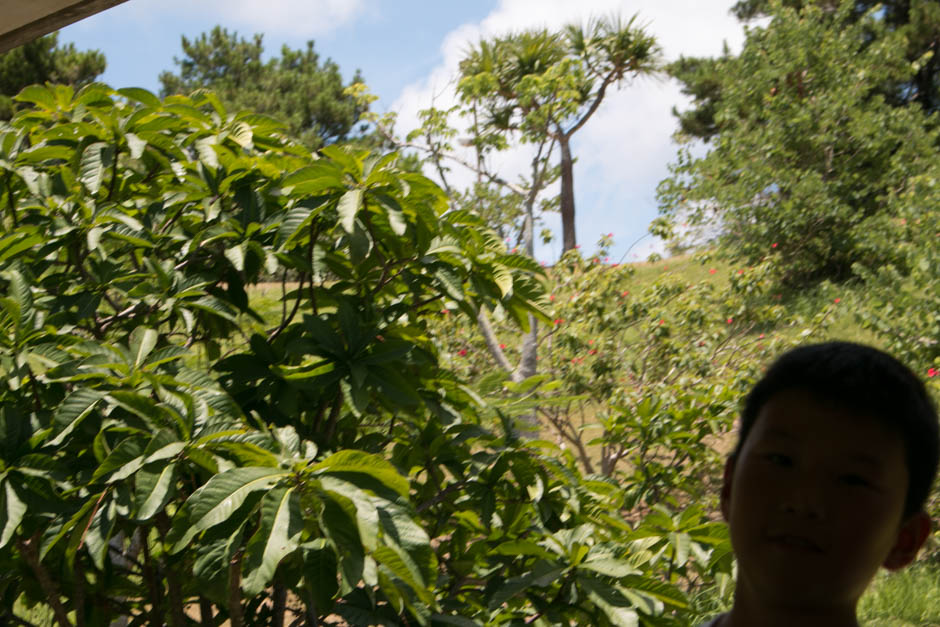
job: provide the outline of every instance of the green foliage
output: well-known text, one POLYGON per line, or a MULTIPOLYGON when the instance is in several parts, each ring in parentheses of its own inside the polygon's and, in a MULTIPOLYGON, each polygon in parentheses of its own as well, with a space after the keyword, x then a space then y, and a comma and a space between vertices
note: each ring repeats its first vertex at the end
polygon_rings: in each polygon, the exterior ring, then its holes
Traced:
POLYGON ((542 155, 547 158, 557 143, 560 152, 559 173, 561 183, 560 206, 562 221, 564 252, 576 247, 574 224, 573 159, 570 148, 571 137, 587 122, 601 104, 608 90, 626 78, 657 72, 659 49, 653 37, 635 24, 636 16, 625 22, 616 17, 591 20, 586 26, 571 24, 558 33, 545 29, 525 31, 482 41, 461 60, 458 93, 463 102, 469 105, 474 145, 482 152, 505 146, 509 135, 518 132, 523 141, 550 145, 542 155))
MULTIPOLYGON (((199 89, 212 89, 228 110, 249 110, 274 117, 286 124, 290 135, 311 148, 346 140, 351 134, 364 111, 353 97, 346 94, 338 64, 328 59, 322 64, 311 40, 304 50, 294 50, 285 45, 279 55, 262 62, 263 47, 261 34, 256 34, 251 42, 217 25, 209 34, 204 33, 194 40, 182 37, 183 57, 174 59, 179 66, 179 75, 168 71, 160 73, 161 95, 188 94, 199 89)), ((350 81, 350 86, 362 82, 358 71, 350 81)))
POLYGON ((899 235, 895 221, 909 209, 909 189, 930 172, 937 159, 937 136, 919 105, 894 106, 881 91, 885 82, 909 80, 916 69, 904 58, 904 36, 897 31, 889 32, 875 14, 855 20, 852 2, 845 1, 836 12, 813 5, 798 11, 773 4, 774 19, 765 27, 751 28, 740 56, 718 60, 713 78, 721 77, 721 96, 714 113, 718 132, 707 155, 697 158, 688 146, 681 149, 670 178, 661 183, 659 193, 662 210, 671 217, 720 231, 719 240, 734 261, 750 265, 773 250, 774 275, 785 284, 800 286, 828 279, 839 281, 852 277, 854 263, 873 269, 885 263, 901 263, 893 243, 899 235))
POLYGON ((696 614, 681 589, 686 572, 726 572, 727 538, 698 511, 651 519, 644 529, 621 520, 623 494, 609 479, 583 479, 571 458, 544 442, 521 442, 511 427, 493 435, 481 420, 489 411, 459 376, 447 369, 429 323, 443 308, 470 321, 484 305, 525 327, 531 316, 547 321, 539 266, 505 253, 502 241, 467 211, 449 211, 443 191, 422 176, 397 169, 396 157, 327 147, 317 156, 283 138, 283 129, 264 115, 229 112, 211 92, 160 99, 145 91, 92 84, 77 92, 65 86, 27 88, 17 98, 31 105, 0 130, 0 160, 5 192, 0 199, 0 327, 0 597, 2 605, 39 615, 46 606, 58 624, 104 624, 126 615, 138 623, 185 625, 188 602, 234 625, 282 623, 288 590, 310 623, 338 615, 351 624, 529 624, 681 625, 696 614), (295 276, 275 320, 258 319, 249 292, 263 275, 295 276))
POLYGON ((78 51, 72 43, 62 46, 58 46, 58 32, 38 38, 10 51, 0 54, 0 120, 9 120, 13 116, 15 109, 13 97, 28 85, 50 82, 81 87, 91 82, 105 70, 106 61, 103 54, 98 50, 78 51))
MULTIPOLYGON (((887 29, 900 33, 905 40, 904 55, 913 64, 915 72, 911 78, 888 81, 884 86, 884 93, 887 98, 897 104, 915 103, 930 113, 940 111, 940 58, 936 50, 936 39, 940 32, 940 6, 930 0, 854 0, 851 10, 854 18, 859 18, 874 10, 879 20, 883 21, 887 29)), ((767 0, 739 0, 731 9, 742 21, 769 15, 775 8, 774 3, 767 0)), ((784 0, 779 4, 793 8, 799 8, 813 3, 805 0, 784 0)), ((835 0, 816 0, 815 4, 822 6, 826 10, 835 10, 840 3, 835 0)))
POLYGON ((940 624, 940 589, 934 568, 935 564, 924 561, 900 571, 880 574, 860 601, 859 606, 860 624, 870 626, 895 626, 899 627, 940 624))

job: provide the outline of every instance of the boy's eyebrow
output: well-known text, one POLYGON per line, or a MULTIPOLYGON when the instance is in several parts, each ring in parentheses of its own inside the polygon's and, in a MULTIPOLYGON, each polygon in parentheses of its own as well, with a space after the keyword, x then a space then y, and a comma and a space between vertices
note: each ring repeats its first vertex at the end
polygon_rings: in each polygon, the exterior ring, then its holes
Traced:
POLYGON ((798 440, 799 438, 792 433, 782 428, 778 427, 770 427, 765 431, 765 435, 770 436, 777 438, 792 440, 798 440))
MULTIPOLYGON (((876 456, 862 451, 857 450, 851 452, 846 458, 848 461, 861 463, 874 469, 878 469, 882 468, 883 464, 880 458, 876 456)), ((769 427, 764 433, 766 437, 791 441, 797 441, 801 438, 781 427, 769 427)))
POLYGON ((859 451, 853 451, 848 457, 849 461, 858 462, 876 469, 880 469, 883 465, 881 460, 877 457, 873 455, 859 451))

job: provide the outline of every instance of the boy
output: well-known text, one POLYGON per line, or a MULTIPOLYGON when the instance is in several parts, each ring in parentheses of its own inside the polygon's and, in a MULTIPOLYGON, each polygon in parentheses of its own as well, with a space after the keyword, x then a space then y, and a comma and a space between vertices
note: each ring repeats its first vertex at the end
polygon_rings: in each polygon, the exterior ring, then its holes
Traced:
POLYGON ((742 413, 739 440, 726 465, 721 496, 722 513, 728 524, 739 569, 732 610, 704 627, 858 627, 855 605, 880 566, 896 570, 910 564, 930 532, 930 519, 923 509, 938 465, 938 415, 922 382, 895 358, 873 348, 843 341, 796 348, 778 359, 749 393, 742 413))

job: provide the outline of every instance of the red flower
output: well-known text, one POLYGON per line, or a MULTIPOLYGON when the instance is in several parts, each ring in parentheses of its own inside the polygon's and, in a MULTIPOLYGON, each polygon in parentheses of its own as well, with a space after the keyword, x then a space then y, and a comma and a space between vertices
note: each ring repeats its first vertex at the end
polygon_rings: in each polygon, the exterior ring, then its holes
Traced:
POLYGON ((737 271, 738 275, 742 275, 744 274, 744 270, 742 269, 741 269, 737 271))
POLYGON ((766 335, 762 333, 759 335, 759 339, 763 339, 765 336, 766 335))
POLYGON ((550 298, 549 296, 550 301, 554 301, 555 300, 555 296, 554 294, 550 294, 550 298))
POLYGON ((449 315, 449 310, 445 308, 446 309, 442 309, 442 314, 447 315, 449 315))
POLYGON ((774 248, 776 248, 778 245, 778 243, 774 242, 776 243, 772 243, 771 247, 774 248))
POLYGON ((627 297, 625 296, 629 295, 629 291, 624 291, 621 293, 621 297, 627 297))
POLYGON ((507 347, 507 345, 505 344, 501 344, 499 345, 500 349, 506 349, 507 347))
POLYGON ((733 322, 733 318, 729 317, 727 320, 727 324, 732 324, 733 322))
POLYGON ((608 238, 612 238, 614 234, 611 232, 612 233, 608 233, 607 236, 608 238))
POLYGON ((940 375, 940 371, 932 367, 928 369, 927 374, 928 378, 933 378, 939 375, 940 375))
POLYGON ((462 356, 466 356, 468 353, 467 349, 462 349, 458 351, 458 355, 462 356))
POLYGON ((665 323, 664 319, 660 319, 658 324, 661 326, 665 324, 665 323))
POLYGON ((717 271, 717 270, 713 268, 709 270, 710 275, 711 274, 715 274, 717 271))
POLYGON ((604 263, 608 263, 610 259, 609 257, 605 257, 604 259, 604 263))
POLYGON ((554 320, 554 325, 559 325, 564 322, 563 319, 559 318, 558 318, 554 320))
POLYGON ((597 354, 598 351, 595 349, 593 349, 589 351, 590 356, 591 355, 593 355, 597 354))
POLYGON ((593 345, 594 341, 595 340, 589 340, 588 343, 589 345, 593 345))
POLYGON ((834 303, 838 304, 841 300, 840 298, 835 298, 834 301, 834 303))

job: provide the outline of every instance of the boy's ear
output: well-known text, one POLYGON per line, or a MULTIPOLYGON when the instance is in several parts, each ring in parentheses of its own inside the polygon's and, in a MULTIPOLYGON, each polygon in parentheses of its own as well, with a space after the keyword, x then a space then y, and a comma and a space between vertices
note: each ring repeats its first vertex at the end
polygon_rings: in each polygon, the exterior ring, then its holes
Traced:
POLYGON ((931 524, 929 515, 925 511, 920 511, 908 518, 900 527, 895 545, 883 563, 884 567, 890 570, 895 570, 905 567, 913 561, 929 534, 931 524))
POLYGON ((734 455, 730 455, 726 461, 723 474, 723 481, 720 496, 721 511, 725 521, 730 523, 730 510, 731 492, 735 461, 734 455))

